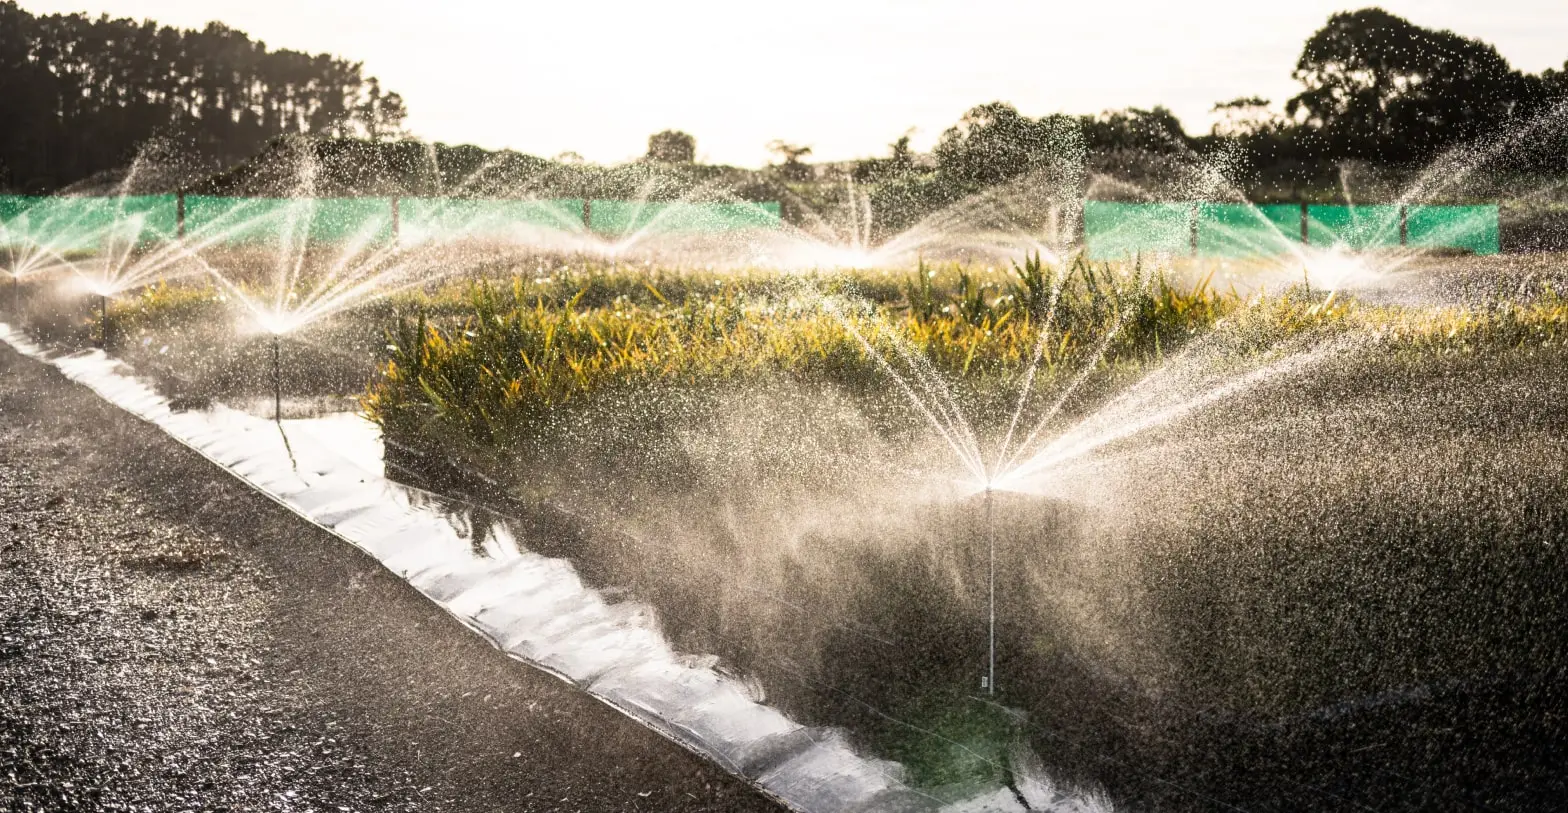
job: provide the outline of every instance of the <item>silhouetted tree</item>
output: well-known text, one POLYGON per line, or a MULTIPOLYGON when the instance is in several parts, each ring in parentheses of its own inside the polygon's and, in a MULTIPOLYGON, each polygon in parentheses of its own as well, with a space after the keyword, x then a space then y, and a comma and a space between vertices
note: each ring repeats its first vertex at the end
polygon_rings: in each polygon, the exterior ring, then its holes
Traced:
POLYGON ((34 16, 8 0, 0 4, 0 165, 8 169, 11 185, 30 191, 48 191, 126 164, 140 143, 156 135, 173 136, 192 145, 197 154, 228 163, 255 153, 276 135, 315 133, 383 139, 399 135, 406 110, 401 96, 383 92, 376 80, 362 75, 362 66, 330 55, 268 49, 265 44, 218 22, 199 30, 180 30, 143 21, 77 14, 34 16))
POLYGON ((780 174, 788 180, 801 182, 810 180, 814 174, 812 168, 801 160, 812 152, 812 147, 790 144, 781 140, 774 140, 767 145, 768 150, 779 156, 783 162, 778 166, 780 174))
POLYGON ((914 154, 911 145, 913 130, 906 132, 890 145, 891 154, 890 161, 893 168, 898 171, 907 170, 913 167, 914 154))
POLYGON ((1183 151, 1191 145, 1179 120, 1171 111, 1161 105, 1148 110, 1137 108, 1106 112, 1094 117, 1085 117, 1082 121, 1085 142, 1088 150, 1100 152, 1136 151, 1154 153, 1167 153, 1183 151))
POLYGON ((1282 129, 1288 123, 1270 110, 1270 100, 1260 97, 1242 97, 1228 101, 1215 104, 1211 111, 1218 114, 1220 118, 1212 127, 1212 135, 1227 138, 1246 138, 1271 131, 1282 129))
POLYGON ((944 132, 934 151, 940 171, 945 175, 963 184, 981 186, 1000 183, 1027 171, 1036 159, 1048 150, 1049 141, 1039 123, 1020 114, 1013 105, 1002 102, 991 102, 973 108, 966 112, 957 124, 944 132))
POLYGON ((696 155, 696 142, 693 136, 681 131, 667 130, 648 137, 647 160, 668 163, 694 163, 696 155))
POLYGON ((401 125, 407 113, 401 96, 396 93, 382 93, 379 80, 371 76, 366 82, 365 90, 361 101, 350 121, 360 127, 364 136, 371 141, 390 139, 406 135, 401 125))
POLYGON ((852 178, 858 183, 872 183, 893 180, 915 171, 915 159, 911 144, 913 128, 889 145, 890 149, 890 156, 886 158, 875 158, 862 160, 856 163, 852 171, 852 178))
POLYGON ((1455 144, 1470 141, 1505 124, 1523 112, 1531 84, 1489 44, 1450 32, 1425 29, 1380 8, 1334 14, 1307 42, 1293 74, 1306 88, 1287 103, 1286 111, 1316 133, 1331 156, 1391 161, 1424 160, 1455 144))

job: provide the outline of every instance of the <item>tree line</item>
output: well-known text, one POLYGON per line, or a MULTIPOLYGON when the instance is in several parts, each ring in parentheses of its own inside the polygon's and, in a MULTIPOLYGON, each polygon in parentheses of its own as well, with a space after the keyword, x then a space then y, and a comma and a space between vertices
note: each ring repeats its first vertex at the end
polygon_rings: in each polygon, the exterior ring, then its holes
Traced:
MULTIPOLYGON (((1227 176, 1253 201, 1324 199, 1340 195, 1343 167, 1362 164, 1409 176, 1456 148, 1492 143, 1511 134, 1520 136, 1490 157, 1489 175, 1568 174, 1568 64, 1533 75, 1514 69, 1493 45, 1449 31, 1427 29, 1377 7, 1335 14, 1306 41, 1293 72, 1301 91, 1279 105, 1255 96, 1216 103, 1217 122, 1208 134, 1192 136, 1167 108, 1114 110, 1092 115, 1052 114, 1033 119, 1002 100, 976 106, 943 133, 930 156, 913 153, 908 132, 891 144, 888 156, 852 162, 846 173, 866 190, 881 226, 896 230, 962 197, 1026 175, 1084 173, 1133 182, 1129 189, 1182 196, 1192 189, 1161 190, 1160 183, 1190 183, 1192 160, 1222 156, 1227 176)), ((802 196, 832 198, 840 185, 814 182, 845 174, 843 166, 812 166, 804 161, 811 146, 774 141, 767 146, 779 159, 772 172, 802 196)), ((650 139, 647 161, 667 163, 692 160, 696 141, 688 134, 669 130, 650 139)))
POLYGON ((148 139, 164 138, 180 145, 180 153, 220 166, 253 155, 275 136, 307 133, 380 139, 399 134, 406 111, 400 95, 386 91, 356 63, 331 55, 269 49, 266 44, 218 22, 199 30, 183 30, 146 21, 72 14, 36 16, 8 1, 0 3, 0 123, 0 188, 29 192, 54 191, 126 166, 148 139))
MULTIPOLYGON (((1214 105, 1219 120, 1208 134, 1190 137, 1174 113, 1162 107, 1109 111, 1096 115, 1054 114, 1032 119, 1004 101, 978 105, 943 133, 929 160, 922 163, 909 153, 907 135, 892 144, 890 156, 857 162, 851 176, 870 186, 873 205, 888 228, 899 228, 962 196, 1030 173, 1049 172, 1071 163, 1102 176, 1132 180, 1147 188, 1158 188, 1160 170, 1223 154, 1226 171, 1252 200, 1295 200, 1340 195, 1341 168, 1352 162, 1397 171, 1416 171, 1455 149, 1519 136, 1488 156, 1490 174, 1568 174, 1568 64, 1533 75, 1514 69, 1493 45, 1448 31, 1429 30, 1378 8, 1336 13, 1305 43, 1293 73, 1302 90, 1279 107, 1262 98, 1242 98, 1214 105)), ((1171 180, 1191 178, 1176 171, 1171 180)))
MULTIPOLYGON (((1532 75, 1513 69, 1491 44, 1450 32, 1427 29, 1377 8, 1335 14, 1306 42, 1293 73, 1302 90, 1279 106, 1261 98, 1237 98, 1214 106, 1220 120, 1209 133, 1191 137, 1174 114, 1162 107, 1031 118, 1004 101, 978 105, 944 133, 929 156, 913 152, 908 132, 892 143, 887 156, 827 167, 809 164, 810 145, 772 142, 779 162, 763 174, 697 164, 694 137, 673 129, 650 136, 646 160, 613 171, 569 160, 437 145, 432 151, 401 141, 405 104, 355 64, 335 56, 275 50, 217 22, 198 31, 78 14, 34 17, 7 0, 0 0, 0 144, 0 188, 50 192, 124 165, 149 138, 179 138, 178 156, 197 155, 231 171, 209 174, 213 188, 268 188, 257 173, 278 155, 299 153, 290 136, 329 136, 366 143, 308 147, 311 154, 330 155, 334 187, 348 190, 419 189, 450 191, 463 166, 485 166, 497 178, 483 188, 525 190, 532 194, 605 194, 630 186, 640 195, 673 196, 726 179, 751 196, 837 194, 843 183, 816 183, 843 170, 870 191, 879 222, 893 228, 980 189, 1074 161, 1096 174, 1140 182, 1191 157, 1225 153, 1227 167, 1257 201, 1333 193, 1338 165, 1348 160, 1394 167, 1419 167, 1454 147, 1525 128, 1556 110, 1568 112, 1568 66, 1532 75), (432 154, 441 159, 435 172, 423 165, 432 154)), ((1505 153, 1514 171, 1568 173, 1567 123, 1525 139, 1505 153)))

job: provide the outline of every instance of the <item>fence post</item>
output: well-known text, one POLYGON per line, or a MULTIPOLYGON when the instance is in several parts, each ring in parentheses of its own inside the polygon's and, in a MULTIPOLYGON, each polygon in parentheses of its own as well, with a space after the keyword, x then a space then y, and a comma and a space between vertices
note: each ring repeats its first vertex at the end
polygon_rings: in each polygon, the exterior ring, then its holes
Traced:
POLYGON ((394 246, 399 242, 400 232, 400 198, 394 195, 391 199, 391 239, 394 246))
POLYGON ((592 232, 591 219, 591 200, 584 197, 582 208, 582 218, 585 231, 592 232))
POLYGON ((1309 206, 1304 200, 1300 205, 1300 228, 1301 242, 1304 244, 1310 244, 1309 223, 1309 206))
POLYGON ((1409 242, 1408 213, 1408 208, 1406 204, 1400 204, 1399 209, 1399 225, 1400 247, 1407 247, 1409 242))
POLYGON ((181 239, 185 238, 186 226, 185 228, 186 212, 185 193, 178 190, 176 197, 177 237, 181 239))
POLYGON ((1190 253, 1191 257, 1197 257, 1199 249, 1199 229, 1200 203, 1194 202, 1189 211, 1189 231, 1190 253))

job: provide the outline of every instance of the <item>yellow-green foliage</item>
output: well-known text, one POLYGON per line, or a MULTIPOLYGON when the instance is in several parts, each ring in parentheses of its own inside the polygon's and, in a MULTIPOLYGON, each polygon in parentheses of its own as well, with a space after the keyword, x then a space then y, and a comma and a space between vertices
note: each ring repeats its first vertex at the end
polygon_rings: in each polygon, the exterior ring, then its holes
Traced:
POLYGON ((1312 294, 1299 289, 1255 302, 1219 325, 1262 346, 1287 337, 1305 335, 1360 335, 1371 345, 1401 351, 1469 352, 1475 350, 1562 346, 1568 335, 1568 301, 1552 291, 1527 303, 1495 303, 1481 307, 1438 307, 1370 306, 1333 294, 1312 294))
POLYGON ((858 290, 863 277, 804 280, 713 279, 713 285, 685 283, 674 299, 646 276, 625 274, 614 282, 623 292, 605 305, 584 305, 589 286, 563 302, 538 289, 538 280, 514 279, 509 289, 481 281, 468 288, 468 318, 419 317, 401 322, 391 338, 392 359, 364 401, 368 413, 392 432, 424 432, 432 420, 478 441, 507 444, 526 436, 555 410, 583 403, 612 388, 725 383, 760 374, 786 374, 839 384, 853 391, 885 391, 890 384, 884 365, 905 366, 910 358, 924 359, 949 380, 977 391, 1004 386, 1019 377, 1038 353, 1045 378, 1059 366, 1097 358, 1102 345, 1110 340, 1107 363, 1152 355, 1241 306, 1238 298, 1208 290, 1179 291, 1158 278, 1079 263, 1062 272, 1050 272, 1034 259, 1002 279, 992 272, 986 280, 966 269, 919 269, 909 280, 907 297, 882 304, 834 292, 858 290))
POLYGON ((110 316, 119 331, 129 331, 165 327, 207 317, 222 308, 226 299, 220 290, 210 284, 193 285, 188 283, 171 285, 161 280, 142 289, 134 295, 116 299, 110 308, 110 316))

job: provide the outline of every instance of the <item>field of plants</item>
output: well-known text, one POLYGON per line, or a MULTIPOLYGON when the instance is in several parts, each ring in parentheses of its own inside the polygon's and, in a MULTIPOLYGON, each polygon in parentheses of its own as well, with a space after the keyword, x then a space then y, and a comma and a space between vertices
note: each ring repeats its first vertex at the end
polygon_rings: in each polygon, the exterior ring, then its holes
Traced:
MULTIPOLYGON (((1005 781, 1014 747, 1024 742, 1064 781, 1157 806, 1197 810, 1211 794, 1239 802, 1322 802, 1313 787, 1350 769, 1334 753, 1365 746, 1355 722, 1374 712, 1412 724, 1450 713, 1523 720, 1543 704, 1541 637, 1562 618, 1561 555, 1530 540, 1561 537, 1568 525, 1550 427, 1564 395, 1558 373, 1568 359, 1568 307, 1551 257, 1501 267, 1443 258, 1352 291, 1300 283, 1242 288, 1246 267, 1070 261, 1056 266, 1034 258, 1005 267, 922 264, 919 268, 783 274, 500 259, 372 298, 284 336, 257 330, 242 302, 265 297, 267 273, 172 277, 106 302, 41 275, 16 284, 7 306, 33 334, 59 345, 104 345, 184 406, 221 402, 269 415, 277 396, 285 418, 361 408, 383 430, 389 474, 512 516, 531 549, 569 559, 590 583, 647 601, 679 651, 708 653, 767 687, 769 702, 808 722, 847 726, 861 746, 904 763, 924 792, 957 798, 976 782, 1005 781), (1003 710, 972 699, 985 642, 985 541, 1005 564, 997 580, 1003 710), (980 503, 963 458, 969 447, 987 471, 1030 470, 1039 485, 980 503)), ((1385 744, 1388 767, 1439 790, 1474 778, 1443 776, 1421 760, 1433 743, 1415 733, 1385 744)), ((1376 773, 1345 781, 1364 798, 1388 778, 1376 773)))
MULTIPOLYGON (((1096 263, 1081 259, 1052 268, 1036 258, 1004 268, 922 264, 918 269, 786 274, 772 271, 714 272, 577 263, 520 272, 514 264, 493 263, 436 284, 373 297, 347 312, 283 339, 286 390, 301 397, 360 396, 366 412, 396 439, 459 438, 472 447, 512 450, 549 442, 547 427, 559 416, 637 391, 739 387, 775 376, 832 386, 874 411, 891 411, 890 431, 908 419, 894 382, 909 377, 911 364, 939 378, 977 428, 992 429, 1007 421, 1027 377, 1030 389, 1048 395, 1086 378, 1085 404, 1149 369, 1199 335, 1217 334, 1238 353, 1257 353, 1298 334, 1364 333, 1386 347, 1441 353, 1553 343, 1568 312, 1550 277, 1536 273, 1493 286, 1501 296, 1429 305, 1385 304, 1300 284, 1261 294, 1215 284, 1215 265, 1151 271, 1132 263, 1096 263)), ((47 339, 101 344, 106 324, 113 352, 185 380, 193 394, 209 398, 270 390, 264 356, 271 336, 256 330, 224 285, 191 275, 159 282, 109 302, 105 322, 98 302, 45 277, 14 284, 11 307, 28 311, 23 321, 47 339)))

